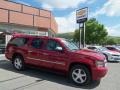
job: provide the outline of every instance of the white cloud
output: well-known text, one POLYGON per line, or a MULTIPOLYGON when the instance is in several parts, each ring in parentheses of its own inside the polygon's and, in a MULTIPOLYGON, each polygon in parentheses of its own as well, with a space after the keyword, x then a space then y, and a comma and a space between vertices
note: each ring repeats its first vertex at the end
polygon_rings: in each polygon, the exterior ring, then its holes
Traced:
MULTIPOLYGON (((59 33, 73 32, 74 32, 75 29, 78 28, 78 24, 76 22, 76 12, 72 12, 71 14, 64 17, 57 17, 55 18, 58 24, 58 29, 59 33)), ((117 24, 117 25, 110 27, 107 26, 106 28, 108 32, 108 35, 111 36, 120 36, 120 31, 119 33, 120 29, 120 24, 117 24)))
POLYGON ((53 8, 53 7, 48 4, 44 3, 42 4, 42 8, 43 8, 47 10, 51 10, 52 12, 53 8))
POLYGON ((58 29, 59 33, 71 32, 75 32, 73 31, 77 28, 76 19, 76 12, 72 12, 71 14, 64 17, 56 17, 56 20, 58 24, 58 29))
POLYGON ((88 4, 92 4, 97 1, 95 0, 91 0, 86 3, 88 4))
MULTIPOLYGON (((25 5, 31 6, 31 5, 27 3, 20 0, 17 0, 17 2, 25 5)), ((15 0, 13 0, 13 1, 14 1, 15 0)))
POLYGON ((49 4, 50 7, 55 8, 65 9, 68 8, 76 8, 79 4, 84 3, 88 0, 34 0, 43 4, 47 4, 47 7, 49 4))
POLYGON ((120 28, 120 24, 117 25, 112 27, 106 27, 106 28, 108 31, 108 35, 111 36, 120 36, 120 31, 119 33, 120 28))
POLYGON ((110 16, 120 16, 120 0, 108 0, 103 6, 102 8, 91 14, 91 18, 92 17, 105 14, 105 15, 110 16))

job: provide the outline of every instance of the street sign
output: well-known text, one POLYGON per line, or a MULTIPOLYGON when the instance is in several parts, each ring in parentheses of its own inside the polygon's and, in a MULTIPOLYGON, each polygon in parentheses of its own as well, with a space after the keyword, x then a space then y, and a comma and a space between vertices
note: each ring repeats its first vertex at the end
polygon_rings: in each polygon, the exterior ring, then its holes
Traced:
POLYGON ((87 8, 83 8, 76 11, 76 17, 77 23, 85 23, 83 22, 87 21, 88 15, 88 8, 86 7, 87 8))

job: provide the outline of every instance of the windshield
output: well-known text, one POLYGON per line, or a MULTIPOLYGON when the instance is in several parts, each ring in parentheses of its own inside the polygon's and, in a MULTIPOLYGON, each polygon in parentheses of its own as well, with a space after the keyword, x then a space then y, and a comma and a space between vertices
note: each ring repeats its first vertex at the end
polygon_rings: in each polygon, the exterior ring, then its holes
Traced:
POLYGON ((118 46, 114 48, 118 49, 116 50, 120 50, 120 47, 118 46))
POLYGON ((79 50, 79 49, 73 42, 66 40, 63 39, 62 41, 69 50, 79 50))
POLYGON ((103 51, 109 50, 108 49, 104 47, 100 47, 99 49, 103 51))

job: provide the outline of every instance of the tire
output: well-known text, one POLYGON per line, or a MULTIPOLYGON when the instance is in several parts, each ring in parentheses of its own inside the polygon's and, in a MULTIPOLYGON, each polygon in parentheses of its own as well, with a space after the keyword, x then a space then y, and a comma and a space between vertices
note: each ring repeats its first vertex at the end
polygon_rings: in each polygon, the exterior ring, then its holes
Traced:
POLYGON ((24 60, 22 56, 15 56, 13 59, 13 65, 16 70, 20 71, 25 69, 25 67, 24 60))
POLYGON ((76 65, 72 67, 69 74, 70 80, 75 84, 80 86, 84 86, 90 84, 90 83, 92 80, 90 72, 87 67, 86 67, 83 65, 76 65))

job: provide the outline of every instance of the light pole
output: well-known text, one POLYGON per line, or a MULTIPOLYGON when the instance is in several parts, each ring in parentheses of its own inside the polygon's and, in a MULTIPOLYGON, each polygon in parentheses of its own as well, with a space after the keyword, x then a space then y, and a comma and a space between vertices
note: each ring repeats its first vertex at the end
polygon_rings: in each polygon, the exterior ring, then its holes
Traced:
POLYGON ((80 9, 76 11, 76 20, 79 25, 79 48, 81 48, 81 29, 80 31, 81 26, 80 26, 82 23, 83 33, 83 49, 86 45, 85 44, 85 28, 86 30, 85 25, 86 20, 87 22, 88 14, 88 7, 86 7, 81 9, 80 9))
POLYGON ((81 47, 81 31, 80 22, 79 25, 79 50, 81 47))
POLYGON ((85 39, 87 38, 85 37, 86 33, 85 31, 86 31, 85 21, 84 23, 83 29, 84 33, 84 34, 83 38, 84 36, 83 44, 83 49, 86 45, 85 41, 87 41, 85 39))

